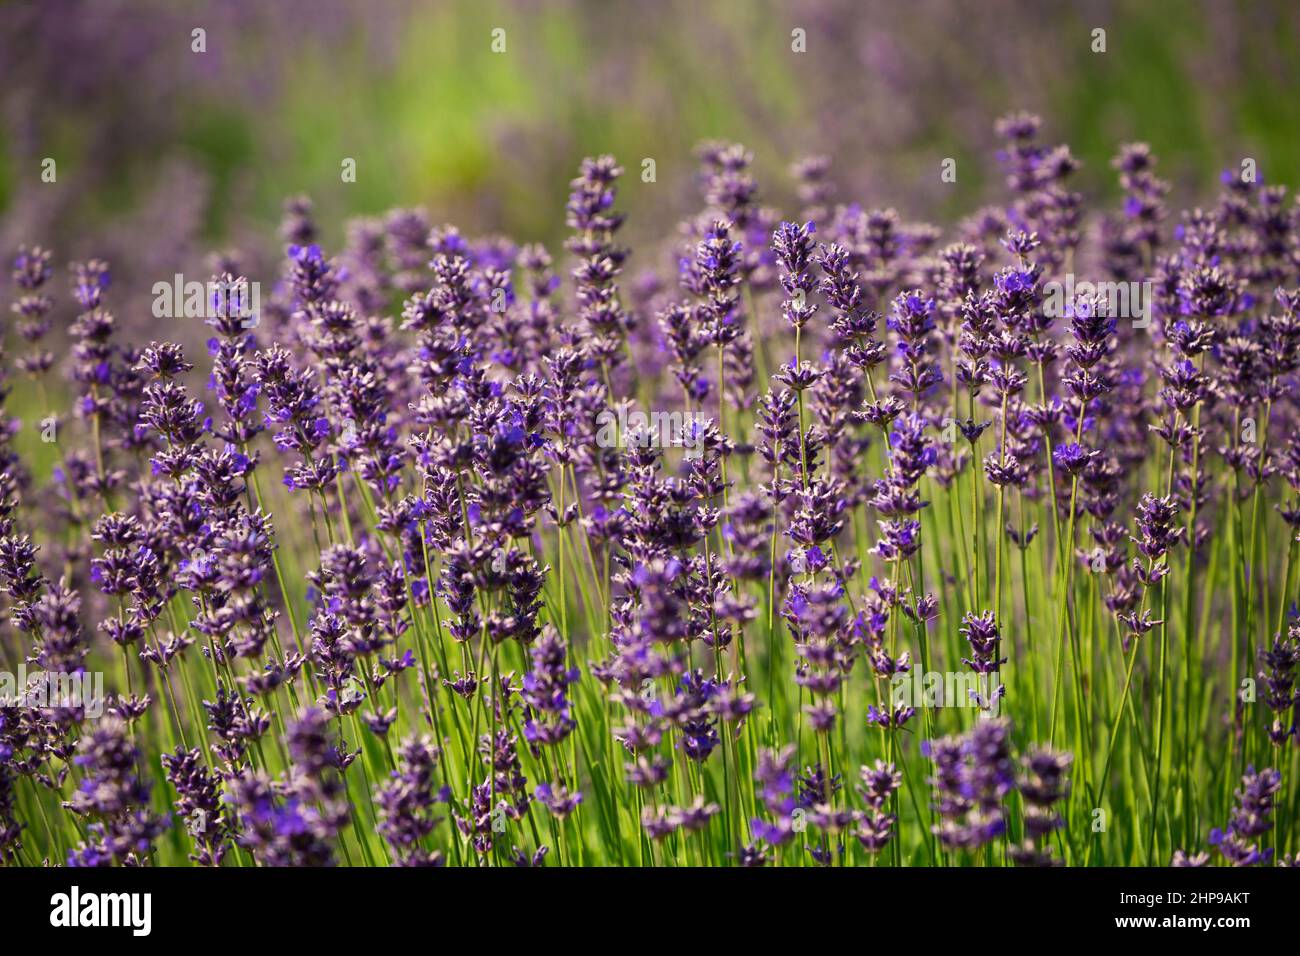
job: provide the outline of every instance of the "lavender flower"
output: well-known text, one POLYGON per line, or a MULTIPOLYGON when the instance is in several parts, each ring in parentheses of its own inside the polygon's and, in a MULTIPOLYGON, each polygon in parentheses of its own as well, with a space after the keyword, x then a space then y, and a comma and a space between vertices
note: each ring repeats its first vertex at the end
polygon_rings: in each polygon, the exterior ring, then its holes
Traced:
POLYGON ((1233 793, 1237 802, 1232 810, 1226 831, 1215 827, 1210 834, 1209 841, 1232 866, 1249 866, 1267 862, 1273 857, 1273 847, 1261 849, 1258 844, 1250 842, 1272 829, 1273 798, 1281 787, 1281 775, 1275 769, 1267 769, 1257 772, 1252 765, 1243 777, 1241 787, 1233 793))

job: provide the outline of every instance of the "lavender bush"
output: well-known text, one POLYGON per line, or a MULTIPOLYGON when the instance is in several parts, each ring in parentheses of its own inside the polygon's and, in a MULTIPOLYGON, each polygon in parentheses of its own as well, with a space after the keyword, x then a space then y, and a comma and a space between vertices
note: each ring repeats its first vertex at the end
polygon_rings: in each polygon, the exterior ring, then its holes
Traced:
POLYGON ((1177 215, 1146 146, 1124 145, 1113 163, 1124 192, 1119 209, 1091 211, 1069 180, 1078 163, 1023 113, 998 122, 1008 199, 944 229, 832 198, 833 164, 815 156, 793 169, 805 208, 785 217, 765 205, 744 147, 712 142, 699 149, 701 208, 632 275, 616 190, 624 171, 609 155, 585 160, 569 188, 564 251, 471 237, 409 208, 352 224, 343 245, 330 250, 304 197, 286 203, 280 275, 253 277, 229 254, 196 300, 209 328, 206 356, 184 350, 160 321, 152 342, 124 342, 113 312, 113 265, 93 259, 62 268, 36 245, 18 251, 4 356, 5 427, 0 432, 0 553, 7 697, 0 709, 0 859, 9 864, 124 865, 1268 865, 1296 861, 1297 539, 1300 528, 1300 206, 1247 169, 1228 171, 1217 199, 1177 215))

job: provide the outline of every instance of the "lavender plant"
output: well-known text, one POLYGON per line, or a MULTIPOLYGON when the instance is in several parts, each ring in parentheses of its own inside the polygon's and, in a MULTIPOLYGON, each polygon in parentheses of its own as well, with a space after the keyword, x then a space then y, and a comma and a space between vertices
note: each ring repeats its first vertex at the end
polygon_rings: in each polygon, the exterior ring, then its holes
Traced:
POLYGON ((1065 183, 1077 164, 1066 147, 1043 145, 1039 119, 1019 113, 1000 122, 1008 201, 944 230, 836 199, 833 164, 819 156, 797 164, 799 219, 763 207, 749 151, 723 142, 701 148, 703 204, 661 248, 621 245, 620 165, 609 155, 584 160, 567 196, 565 252, 465 234, 406 209, 353 224, 333 251, 303 197, 285 204, 283 269, 259 315, 243 311, 253 282, 228 255, 207 306, 208 356, 188 355, 161 325, 147 343, 121 339, 108 262, 73 263, 70 297, 58 296, 52 253, 19 249, 4 354, 0 445, 0 653, 0 862, 34 866, 463 865, 1255 865, 1296 858, 1300 801, 1296 751, 1300 502, 1300 207, 1279 187, 1228 177, 1218 198, 1176 215, 1145 145, 1120 148, 1121 207, 1096 211, 1065 183))

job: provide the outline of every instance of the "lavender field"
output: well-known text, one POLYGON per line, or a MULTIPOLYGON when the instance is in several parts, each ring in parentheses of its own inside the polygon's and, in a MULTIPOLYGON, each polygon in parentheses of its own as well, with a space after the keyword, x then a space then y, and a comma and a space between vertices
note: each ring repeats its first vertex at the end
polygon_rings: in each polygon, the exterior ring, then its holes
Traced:
MULTIPOLYGON (((927 153, 898 196, 843 139, 762 137, 769 154, 722 136, 654 153, 572 152, 567 176, 531 184, 528 208, 504 225, 488 200, 456 220, 416 195, 392 208, 347 208, 350 189, 374 175, 363 158, 330 155, 329 213, 298 191, 174 237, 98 208, 41 204, 82 181, 38 148, 9 179, 0 445, 0 864, 23 867, 543 866, 724 867, 1297 866, 1300 853, 1296 669, 1300 651, 1300 203, 1250 144, 1180 159, 1176 178, 1146 141, 1117 139, 1091 164, 1071 152, 1072 118, 1027 112, 1010 96, 962 146, 927 153)), ((814 17, 780 32, 780 55, 798 56, 825 37, 814 17)), ((530 34, 483 28, 482 55, 511 56, 530 34)), ((1084 55, 1110 55, 1084 24, 1073 41, 1084 55)))

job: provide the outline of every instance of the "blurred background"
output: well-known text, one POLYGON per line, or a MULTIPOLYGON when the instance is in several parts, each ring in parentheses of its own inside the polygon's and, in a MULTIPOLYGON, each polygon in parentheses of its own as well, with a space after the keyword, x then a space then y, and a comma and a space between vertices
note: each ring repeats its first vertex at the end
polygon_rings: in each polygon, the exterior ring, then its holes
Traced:
POLYGON ((1115 191, 1109 159, 1123 140, 1147 139, 1178 188, 1208 194, 1221 169, 1255 157, 1265 181, 1299 182, 1300 5, 1293 1, 1076 0, 1067 5, 1023 0, 868 2, 861 0, 658 0, 634 3, 599 0, 220 0, 10 0, 0 3, 0 247, 7 261, 20 241, 53 247, 58 260, 98 254, 113 261, 116 304, 176 271, 201 270, 206 252, 232 246, 265 257, 279 250, 275 230, 284 197, 305 192, 314 200, 327 252, 342 246, 345 218, 416 205, 474 237, 498 232, 555 246, 564 232, 566 185, 584 155, 612 151, 628 170, 620 194, 629 244, 669 235, 673 220, 698 208, 693 147, 709 137, 742 142, 753 150, 762 201, 793 213, 798 208, 788 166, 807 154, 829 154, 836 199, 896 207, 908 219, 950 220, 1000 193, 992 120, 1015 108, 1041 112, 1046 142, 1067 142, 1084 164, 1076 183, 1102 198, 1115 191), (958 183, 940 184, 939 162, 957 159, 958 183), (57 161, 57 183, 40 181, 45 157, 57 161), (655 159, 656 183, 640 182, 644 158, 655 159), (341 182, 343 159, 356 160, 356 183, 341 182), (806 31, 806 54, 790 49, 795 29, 806 31), (1095 28, 1105 29, 1106 52, 1093 53, 1095 28), (206 52, 192 51, 195 28, 204 29, 206 52), (491 49, 495 28, 504 29, 505 52, 491 49))

